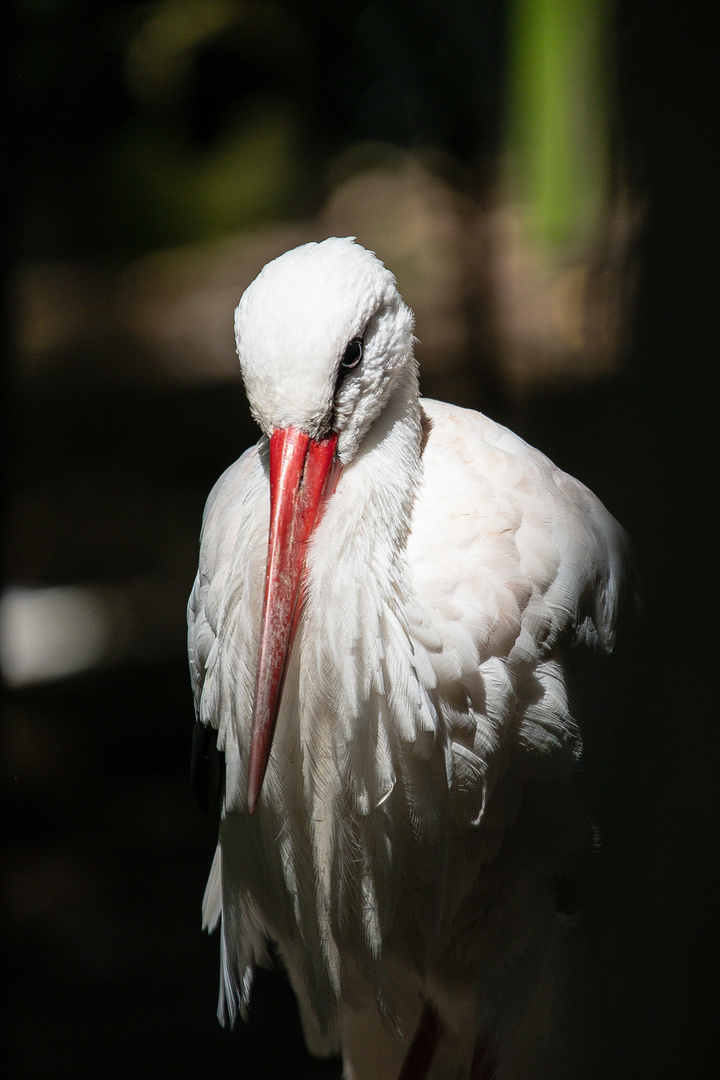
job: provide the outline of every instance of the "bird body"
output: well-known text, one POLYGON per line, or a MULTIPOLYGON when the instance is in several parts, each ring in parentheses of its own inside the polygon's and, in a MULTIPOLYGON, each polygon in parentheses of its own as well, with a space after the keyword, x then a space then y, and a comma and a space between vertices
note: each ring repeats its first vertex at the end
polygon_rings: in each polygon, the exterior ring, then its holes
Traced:
MULTIPOLYGON (((468 1077, 478 1045, 490 1045, 495 1076, 539 1075, 552 1055, 547 1003, 567 974, 576 931, 557 910, 556 883, 581 860, 591 833, 575 789, 582 741, 568 702, 567 665, 574 648, 612 648, 625 559, 623 532, 593 494, 512 433, 478 413, 419 398, 410 314, 383 264, 348 239, 297 248, 269 265, 243 297, 236 318, 238 348, 250 405, 266 434, 220 478, 209 498, 203 525, 199 571, 189 603, 190 661, 198 721, 204 731, 215 730, 225 766, 219 841, 204 900, 205 926, 222 925, 220 1013, 232 1019, 247 1008, 254 967, 275 943, 297 993, 309 1048, 316 1053, 342 1051, 347 1080, 397 1077, 426 1002, 432 1002, 444 1033, 426 1075, 468 1077), (327 448, 310 511, 297 494, 281 496, 283 462, 307 445, 327 448), (282 554, 286 500, 309 516, 298 556, 282 554), (532 1025, 530 1065, 525 1065, 527 1025, 532 1025), (286 431, 300 432, 301 449, 287 443, 286 431), (284 610, 282 630, 274 631, 275 608, 284 610)), ((297 469, 301 485, 316 467, 309 457, 297 469)))

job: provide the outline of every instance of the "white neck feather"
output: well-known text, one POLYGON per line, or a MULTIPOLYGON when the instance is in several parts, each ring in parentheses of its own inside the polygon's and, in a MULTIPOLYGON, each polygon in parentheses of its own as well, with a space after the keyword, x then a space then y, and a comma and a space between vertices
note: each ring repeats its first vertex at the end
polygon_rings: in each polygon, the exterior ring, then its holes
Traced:
POLYGON ((416 493, 421 474, 422 418, 415 365, 407 369, 393 396, 367 433, 356 456, 343 471, 336 493, 328 503, 326 515, 316 532, 309 559, 311 573, 334 545, 341 557, 351 546, 359 557, 377 556, 379 548, 384 547, 396 557, 404 552, 416 493))

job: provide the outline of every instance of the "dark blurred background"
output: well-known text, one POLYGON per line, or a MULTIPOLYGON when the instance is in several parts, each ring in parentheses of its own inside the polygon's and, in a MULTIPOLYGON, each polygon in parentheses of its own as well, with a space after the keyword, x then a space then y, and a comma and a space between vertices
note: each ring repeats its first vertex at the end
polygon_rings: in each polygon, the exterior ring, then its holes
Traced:
POLYGON ((385 259, 415 311, 424 392, 482 409, 514 428, 594 489, 632 535, 645 598, 643 627, 621 657, 617 717, 589 736, 594 808, 601 832, 603 1078, 717 1076, 718 658, 716 265, 718 83, 709 5, 600 0, 211 0, 18 0, 4 17, 3 280, 4 576, 0 612, 3 687, 2 778, 3 1044, 12 1078, 233 1074, 245 1077, 339 1077, 339 1064, 313 1062, 304 1052, 290 993, 280 974, 259 974, 250 1025, 224 1033, 215 1022, 219 943, 200 932, 200 902, 214 847, 215 823, 195 810, 189 793, 188 755, 193 716, 184 649, 184 606, 194 576, 203 501, 216 477, 254 438, 233 354, 232 308, 265 261, 304 240, 351 234, 385 259))

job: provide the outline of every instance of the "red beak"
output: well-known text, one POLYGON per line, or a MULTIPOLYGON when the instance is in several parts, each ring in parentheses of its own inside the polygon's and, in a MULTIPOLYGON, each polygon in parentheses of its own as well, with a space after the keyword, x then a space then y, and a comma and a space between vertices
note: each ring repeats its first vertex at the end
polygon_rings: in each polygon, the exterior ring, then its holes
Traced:
POLYGON ((319 441, 294 428, 275 429, 270 439, 270 479, 271 513, 260 646, 248 766, 248 810, 253 812, 259 796, 269 759, 287 663, 301 607, 300 594, 308 544, 325 502, 334 490, 340 471, 335 456, 337 433, 319 441))

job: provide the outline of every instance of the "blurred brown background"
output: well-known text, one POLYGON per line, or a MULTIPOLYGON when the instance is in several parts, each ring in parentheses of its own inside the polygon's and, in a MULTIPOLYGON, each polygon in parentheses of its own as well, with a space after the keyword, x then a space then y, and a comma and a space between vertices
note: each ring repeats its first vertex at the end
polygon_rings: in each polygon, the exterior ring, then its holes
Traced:
POLYGON ((265 261, 304 240, 352 234, 390 265, 416 313, 423 392, 483 410, 510 426, 592 487, 632 534, 644 593, 644 625, 619 666, 618 719, 588 732, 590 781, 604 845, 599 876, 605 939, 602 1078, 716 1076, 717 672, 717 323, 716 270, 718 84, 704 4, 660 5, 634 0, 211 0, 17 0, 5 20, 3 145, 4 569, 0 614, 2 812, 3 1042, 12 1078, 236 1074, 243 1077, 339 1077, 339 1065, 305 1056, 291 994, 280 974, 259 974, 250 1024, 228 1035, 215 1022, 219 942, 200 933, 200 902, 214 846, 215 824, 193 808, 187 762, 193 714, 185 657, 185 602, 194 577, 203 501, 218 474, 255 438, 233 354, 232 309, 265 261))

